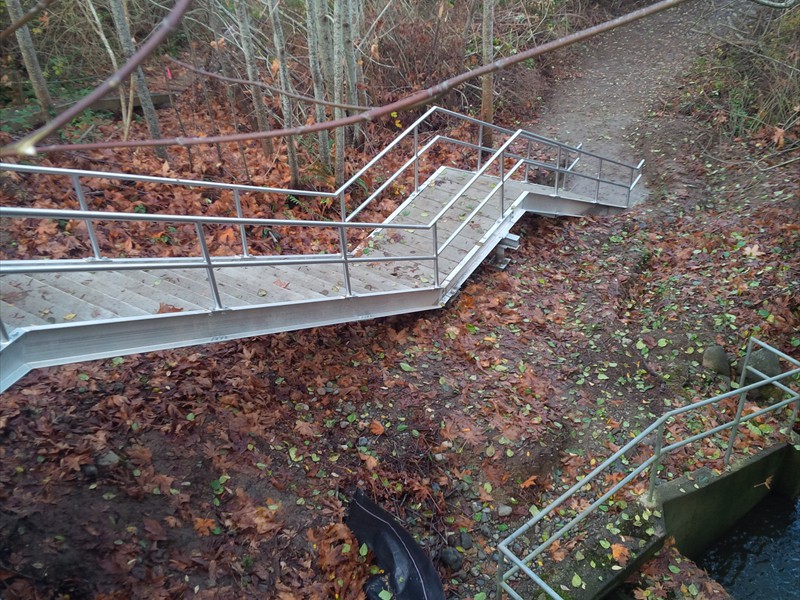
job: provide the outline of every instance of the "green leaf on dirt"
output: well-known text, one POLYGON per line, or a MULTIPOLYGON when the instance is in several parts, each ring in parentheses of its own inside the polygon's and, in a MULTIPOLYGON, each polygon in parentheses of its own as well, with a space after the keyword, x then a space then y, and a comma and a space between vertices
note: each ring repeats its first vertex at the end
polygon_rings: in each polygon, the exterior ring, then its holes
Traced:
POLYGON ((681 572, 680 568, 674 565, 669 565, 668 568, 672 573, 677 574, 681 572))
POLYGON ((387 590, 381 590, 383 591, 379 592, 378 597, 382 600, 391 600, 392 596, 391 592, 387 590))
POLYGON ((406 362, 401 362, 400 364, 399 362, 399 366, 403 371, 408 372, 412 372, 416 370, 406 362))
POLYGON ((583 582, 580 576, 576 573, 575 573, 572 578, 571 582, 573 586, 574 587, 579 588, 582 586, 583 582))

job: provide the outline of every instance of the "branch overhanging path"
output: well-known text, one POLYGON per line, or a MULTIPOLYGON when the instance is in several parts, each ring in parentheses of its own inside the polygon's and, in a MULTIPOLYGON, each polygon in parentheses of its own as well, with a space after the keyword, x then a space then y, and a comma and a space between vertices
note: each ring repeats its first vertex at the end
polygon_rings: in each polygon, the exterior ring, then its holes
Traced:
POLYGON ((357 115, 285 129, 249 133, 187 138, 171 138, 78 144, 60 144, 37 147, 37 143, 67 123, 98 99, 116 87, 144 61, 178 24, 192 0, 179 0, 153 35, 119 71, 115 73, 82 100, 41 128, 17 141, 0 148, 0 156, 27 155, 60 151, 80 151, 127 147, 184 146, 257 140, 294 135, 303 135, 376 120, 433 103, 439 97, 468 81, 563 47, 586 40, 597 35, 679 5, 688 0, 665 0, 598 25, 574 33, 469 71, 389 104, 373 108, 357 115))

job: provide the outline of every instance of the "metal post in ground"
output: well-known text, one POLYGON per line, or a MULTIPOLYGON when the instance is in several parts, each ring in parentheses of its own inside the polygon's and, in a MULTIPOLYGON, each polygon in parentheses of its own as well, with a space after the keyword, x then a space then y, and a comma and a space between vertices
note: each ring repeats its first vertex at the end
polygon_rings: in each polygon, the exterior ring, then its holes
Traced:
POLYGON ((661 423, 657 431, 656 442, 654 448, 654 461, 650 468, 651 468, 647 498, 648 502, 652 502, 657 478, 657 472, 660 465, 660 461, 663 444, 663 436, 665 423, 661 423))
MULTIPOLYGON (((738 434, 738 430, 747 394, 745 391, 739 395, 739 401, 737 405, 737 411, 731 426, 731 432, 723 463, 725 467, 729 466, 729 462, 731 457, 735 441, 738 434)), ((753 344, 752 337, 748 342, 747 350, 742 365, 742 370, 739 383, 740 388, 744 386, 747 375, 747 369, 752 351, 753 344)))

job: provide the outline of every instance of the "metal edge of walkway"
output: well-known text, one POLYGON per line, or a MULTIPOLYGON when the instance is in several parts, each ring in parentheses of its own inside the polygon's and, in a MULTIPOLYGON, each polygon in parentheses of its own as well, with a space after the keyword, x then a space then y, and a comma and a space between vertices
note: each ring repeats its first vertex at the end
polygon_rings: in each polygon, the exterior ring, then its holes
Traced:
POLYGON ((0 392, 4 391, 33 369, 132 354, 226 341, 275 333, 326 326, 435 309, 442 306, 440 289, 424 289, 258 306, 154 315, 141 318, 131 318, 25 328, 2 348, 2 373, 0 377, 0 392), (81 351, 88 343, 97 348, 99 339, 103 341, 101 348, 89 354, 81 351))

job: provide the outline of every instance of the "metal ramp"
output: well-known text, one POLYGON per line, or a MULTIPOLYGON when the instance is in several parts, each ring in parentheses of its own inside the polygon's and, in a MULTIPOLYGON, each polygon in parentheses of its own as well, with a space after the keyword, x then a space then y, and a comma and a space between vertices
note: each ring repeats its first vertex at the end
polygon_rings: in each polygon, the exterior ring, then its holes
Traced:
POLYGON ((0 232, 7 241, 32 229, 49 234, 56 243, 25 247, 25 257, 7 256, 0 264, 0 392, 32 369, 42 367, 355 321, 442 307, 492 251, 514 245, 508 231, 527 212, 551 216, 576 216, 624 210, 644 164, 628 165, 527 132, 508 130, 434 106, 335 192, 320 192, 0 163, 0 177, 63 179, 66 209, 0 205, 0 232), (319 203, 339 213, 330 220, 265 219, 253 217, 253 207, 270 198, 319 203), (197 195, 197 214, 155 213, 150 200, 167 200, 179 188, 197 195), (262 240, 277 233, 287 238, 328 239, 327 251, 288 253, 262 240), (208 216, 210 195, 233 216, 208 216), (169 239, 193 240, 180 246, 194 248, 176 255, 169 239), (490 129, 498 148, 484 146, 484 138, 490 129), (386 218, 380 215, 404 197, 404 201, 386 218), (65 240, 70 248, 68 257, 61 256, 65 240), (432 127, 457 134, 440 135, 432 127), (570 191, 580 181, 581 194, 570 191), (357 195, 367 197, 355 207, 357 195))

